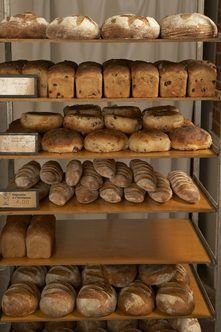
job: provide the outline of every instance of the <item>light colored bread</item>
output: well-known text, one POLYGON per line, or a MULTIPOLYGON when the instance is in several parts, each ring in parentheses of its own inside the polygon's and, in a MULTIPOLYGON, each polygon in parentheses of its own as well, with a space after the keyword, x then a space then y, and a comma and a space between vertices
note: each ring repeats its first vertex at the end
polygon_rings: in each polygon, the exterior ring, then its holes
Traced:
POLYGON ((127 329, 132 328, 136 328, 138 325, 138 321, 136 320, 108 320, 107 323, 107 327, 109 332, 118 332, 127 329))
POLYGON ((102 66, 96 62, 92 62, 88 61, 89 62, 84 62, 80 64, 77 70, 76 75, 76 94, 77 98, 90 98, 97 99, 102 98, 102 66))
POLYGON ((139 277, 145 284, 150 285, 154 285, 158 286, 166 283, 170 281, 175 277, 176 273, 176 265, 170 265, 164 264, 166 265, 139 265, 139 277))
POLYGON ((159 203, 164 203, 170 200, 171 199, 173 194, 171 189, 169 180, 159 172, 155 172, 155 175, 157 180, 156 185, 156 189, 155 191, 151 191, 149 192, 149 196, 155 201, 159 203))
POLYGON ((173 319, 171 320, 171 324, 173 327, 174 328, 178 330, 176 331, 183 332, 201 332, 201 328, 199 323, 197 319, 193 318, 176 318, 178 319, 173 319))
POLYGON ((76 198, 79 203, 84 204, 88 204, 93 202, 97 199, 99 195, 99 191, 97 190, 90 190, 86 187, 81 185, 82 184, 78 184, 75 189, 76 198))
POLYGON ((43 199, 49 195, 50 185, 47 184, 41 181, 39 181, 36 185, 31 188, 34 189, 38 192, 39 197, 39 201, 43 200, 43 199))
POLYGON ((50 189, 49 196, 49 200, 54 204, 59 206, 63 206, 73 197, 74 193, 74 188, 68 185, 67 184, 64 180, 63 182, 55 184, 52 185, 50 189))
POLYGON ((83 172, 83 168, 81 162, 78 160, 71 160, 66 167, 65 179, 66 183, 70 186, 76 186, 79 182, 83 172))
POLYGON ((171 143, 169 138, 168 135, 159 130, 150 130, 144 129, 137 132, 133 133, 130 137, 128 142, 130 150, 136 152, 152 152, 165 151, 169 151, 171 146, 171 143))
POLYGON ((132 97, 137 98, 151 98, 158 97, 159 85, 159 73, 158 69, 154 64, 143 61, 134 61, 131 66, 132 91, 132 97))
POLYGON ((58 153, 73 152, 77 152, 81 150, 83 146, 83 140, 80 134, 75 131, 65 128, 57 128, 59 129, 54 129, 47 132, 43 136, 41 144, 42 144, 42 148, 44 151, 58 153))
POLYGON ((137 159, 134 159, 130 161, 130 166, 132 170, 135 182, 138 186, 146 191, 152 191, 156 190, 156 181, 157 181, 153 168, 150 164, 145 161, 137 159))
POLYGON ((93 21, 90 17, 86 16, 76 15, 64 17, 59 17, 54 20, 48 25, 46 33, 48 38, 53 39, 94 39, 99 38, 100 33, 99 31, 99 27, 96 22, 93 21))
POLYGON ((24 128, 32 130, 38 132, 45 132, 51 129, 53 129, 61 127, 63 123, 63 119, 62 115, 58 113, 46 112, 29 112, 25 113, 22 113, 21 118, 21 124, 24 128))
POLYGON ((36 286, 40 288, 44 286, 45 284, 45 278, 47 270, 46 267, 42 266, 21 266, 17 268, 16 269, 13 273, 11 279, 11 284, 22 283, 30 282, 35 284, 36 286))
POLYGON ((29 189, 38 183, 40 179, 40 165, 38 162, 34 161, 31 161, 21 167, 15 175, 15 183, 18 188, 27 189, 29 189))
POLYGON ((103 276, 103 271, 101 265, 87 265, 83 268, 82 273, 82 284, 84 285, 96 283, 104 283, 105 281, 104 274, 103 276))
POLYGON ((200 194, 198 189, 191 178, 184 172, 182 171, 172 171, 168 174, 168 178, 170 182, 172 189, 177 196, 182 199, 190 203, 195 203, 199 201, 200 199, 200 194))
POLYGON ((40 173, 40 177, 42 181, 50 185, 55 184, 57 184, 61 182, 64 176, 63 171, 60 165, 57 161, 54 161, 50 160, 43 164, 40 173))
POLYGON ((71 266, 52 266, 48 271, 46 277, 46 284, 57 282, 59 283, 60 282, 70 283, 74 288, 78 288, 81 284, 81 277, 80 272, 77 266, 73 266, 69 265, 71 266))
POLYGON ((26 12, 22 14, 19 14, 9 17, 4 18, 1 22, 0 25, 0 38, 33 38, 31 39, 38 38, 46 38, 46 29, 48 25, 48 22, 42 17, 37 16, 35 13, 31 12, 26 12))
POLYGON ((97 173, 101 175, 102 177, 109 178, 109 179, 115 175, 116 173, 116 163, 114 159, 94 159, 93 162, 94 167, 97 173))
POLYGON ((132 183, 129 187, 125 188, 124 189, 124 195, 126 200, 133 203, 142 203, 144 201, 145 197, 145 190, 140 187, 135 183, 132 183))
POLYGON ((135 280, 137 273, 137 269, 136 265, 102 265, 102 268, 103 274, 105 278, 112 286, 120 288, 128 286, 129 284, 135 280))
POLYGON ((111 203, 118 203, 122 200, 123 194, 123 189, 117 186, 110 182, 110 180, 106 180, 102 186, 99 191, 100 197, 104 200, 111 203))
POLYGON ((101 30, 101 34, 104 39, 122 39, 126 38, 145 39, 154 39, 159 37, 160 31, 160 27, 154 18, 150 17, 139 16, 132 14, 123 14, 119 15, 113 16, 107 19, 102 26, 101 30))
POLYGON ((116 164, 116 172, 114 176, 110 178, 110 181, 115 185, 119 187, 124 188, 128 187, 132 183, 133 179, 133 175, 131 170, 125 163, 117 161, 116 164))
POLYGON ((87 332, 93 330, 94 328, 96 332, 96 329, 102 329, 106 328, 106 321, 94 320, 82 320, 77 322, 77 332, 87 332))
POLYGON ((93 132, 87 135, 84 141, 84 146, 87 151, 96 152, 111 152, 124 150, 127 148, 128 144, 128 140, 127 136, 119 131, 111 129, 101 129, 93 132))
POLYGON ((217 36, 218 30, 214 22, 208 17, 202 14, 198 13, 178 13, 180 14, 171 15, 164 18, 160 21, 161 31, 161 38, 167 38, 171 39, 176 38, 212 38, 217 36))
POLYGON ((92 162, 88 160, 87 160, 83 162, 83 172, 82 176, 80 180, 80 184, 86 188, 91 191, 96 190, 97 190, 102 186, 103 182, 103 180, 101 176, 95 170, 92 162))
POLYGON ((188 273, 184 266, 180 264, 176 264, 176 273, 173 279, 172 280, 172 281, 176 281, 176 282, 185 284, 189 285, 190 283, 190 278, 188 273))

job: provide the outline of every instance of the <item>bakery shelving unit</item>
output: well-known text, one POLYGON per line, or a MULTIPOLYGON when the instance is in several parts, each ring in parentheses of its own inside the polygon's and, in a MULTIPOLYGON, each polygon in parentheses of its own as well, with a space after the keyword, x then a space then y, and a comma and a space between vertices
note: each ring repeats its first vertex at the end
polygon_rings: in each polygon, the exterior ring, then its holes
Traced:
MULTIPOLYGON (((141 158, 192 158, 192 175, 200 190, 201 200, 195 204, 188 204, 175 197, 163 206, 148 199, 142 204, 135 204, 124 202, 112 205, 99 199, 95 202, 85 206, 73 199, 63 207, 54 206, 47 198, 41 202, 39 210, 31 210, 25 211, 21 209, 14 211, 6 210, 0 212, 2 216, 13 214, 21 215, 28 214, 48 214, 65 215, 92 213, 109 213, 113 214, 128 213, 157 213, 170 213, 183 212, 190 213, 189 219, 161 219, 135 220, 131 219, 83 220, 79 221, 65 220, 57 222, 57 243, 54 255, 50 258, 45 260, 39 259, 35 260, 26 258, 16 259, 0 259, 0 267, 23 265, 90 264, 172 264, 181 263, 186 264, 190 274, 191 283, 196 299, 196 308, 190 317, 207 318, 215 318, 215 332, 221 331, 221 302, 221 228, 220 224, 221 208, 220 199, 221 187, 220 180, 221 168, 220 141, 213 135, 214 143, 211 149, 199 151, 175 151, 152 153, 137 153, 126 151, 104 154, 100 154, 84 151, 76 153, 54 154, 43 152, 31 155, 1 155, 0 159, 8 160, 8 175, 10 180, 14 173, 14 160, 21 159, 69 159, 118 158, 122 159, 141 158), (217 202, 206 189, 199 178, 200 158, 213 158, 217 161, 218 173, 217 185, 218 191, 218 197, 217 202), (216 296, 214 309, 197 272, 197 264, 210 264, 214 267, 216 296), (216 221, 215 229, 216 235, 216 249, 214 253, 198 226, 199 213, 210 213, 215 215, 216 221), (73 234, 78 235, 73 242, 73 234), (136 246, 130 245, 136 242, 136 246)), ((220 34, 217 38, 209 39, 145 40, 89 40, 78 41, 22 39, 0 39, 0 43, 5 43, 5 60, 12 60, 11 43, 58 43, 63 42, 100 44, 113 43, 155 43, 192 42, 197 43, 197 51, 196 58, 201 60, 203 42, 217 43, 221 41, 220 34)), ((32 99, 0 98, 0 102, 7 102, 7 125, 13 121, 13 102, 25 101, 38 102, 84 102, 90 99, 56 99, 42 98, 32 99)), ((145 99, 149 101, 169 101, 173 100, 194 101, 194 117, 195 123, 200 124, 201 116, 201 101, 220 101, 220 92, 218 91, 214 98, 165 98, 145 99)), ((27 317, 21 318, 1 316, 1 324, 14 321, 37 321, 52 320, 39 312, 27 317)), ((131 103, 145 100, 134 98, 109 100, 104 98, 100 101, 127 102, 131 103)), ((117 312, 104 319, 135 319, 138 317, 128 317, 117 312)), ((59 320, 80 320, 86 319, 75 312, 59 320)), ((3 0, 4 16, 10 16, 10 0, 3 0)), ((198 12, 204 13, 204 0, 197 0, 198 12)), ((164 318, 160 312, 154 311, 150 316, 138 318, 164 318)))

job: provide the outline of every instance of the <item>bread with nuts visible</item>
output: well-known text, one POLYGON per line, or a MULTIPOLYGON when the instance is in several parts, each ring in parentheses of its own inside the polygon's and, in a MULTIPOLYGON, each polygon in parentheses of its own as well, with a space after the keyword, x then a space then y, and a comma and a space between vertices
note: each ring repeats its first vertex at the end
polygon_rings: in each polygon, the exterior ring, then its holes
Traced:
POLYGON ((137 98, 151 98, 158 97, 159 85, 159 73, 158 69, 154 64, 143 61, 135 61, 131 64, 131 68, 132 90, 132 97, 137 98))
POLYGON ((169 151, 171 147, 171 143, 169 138, 167 134, 159 130, 151 130, 143 129, 132 134, 129 139, 128 143, 129 147, 130 150, 136 152, 150 152, 169 151))
POLYGON ((84 142, 84 146, 87 151, 96 152, 112 152, 124 150, 128 147, 128 140, 127 136, 119 131, 112 129, 102 129, 94 131, 86 136, 84 142))
POLYGON ((27 113, 22 113, 21 118, 21 124, 25 129, 29 129, 33 131, 40 132, 45 132, 50 130, 53 129, 61 127, 63 123, 63 119, 62 115, 58 113, 46 112, 25 112, 27 113))

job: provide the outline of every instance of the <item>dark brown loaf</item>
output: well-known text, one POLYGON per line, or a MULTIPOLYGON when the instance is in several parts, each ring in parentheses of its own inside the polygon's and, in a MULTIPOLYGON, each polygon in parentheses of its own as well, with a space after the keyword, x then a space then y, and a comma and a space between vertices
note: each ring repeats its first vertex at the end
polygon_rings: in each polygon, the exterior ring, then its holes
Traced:
POLYGON ((139 323, 139 328, 143 330, 145 332, 157 332, 161 331, 166 332, 179 332, 175 330, 171 330, 171 325, 168 320, 164 319, 153 319, 149 320, 145 319, 146 320, 140 320, 139 323))
POLYGON ((1 63, 0 64, 0 74, 6 75, 15 74, 22 74, 22 69, 25 63, 27 63, 27 60, 19 60, 15 61, 8 61, 1 63))
POLYGON ((109 332, 117 332, 130 328, 136 328, 138 325, 138 321, 136 320, 108 320, 107 323, 107 327, 109 332))
POLYGON ((77 332, 86 332, 90 331, 94 329, 102 328, 102 329, 106 328, 106 321, 94 320, 82 320, 77 322, 77 332))
POLYGON ((123 189, 115 185, 108 180, 106 180, 102 186, 99 191, 100 197, 104 200, 111 203, 118 203, 122 200, 123 194, 123 189))
POLYGON ((102 186, 103 182, 103 180, 101 176, 95 170, 92 162, 88 160, 87 160, 83 162, 83 171, 82 176, 80 180, 80 184, 85 187, 90 191, 97 190, 102 186))
POLYGON ((54 266, 50 268, 46 276, 46 284, 57 282, 61 282, 70 283, 74 288, 78 288, 81 284, 81 276, 79 270, 77 266, 73 266, 69 265, 71 266, 54 266))
POLYGON ((126 188, 127 187, 132 183, 133 179, 133 175, 131 170, 125 163, 117 161, 116 164, 116 172, 114 176, 110 178, 110 181, 115 185, 122 188, 126 188))
POLYGON ((38 191, 39 195, 39 201, 40 201, 46 197, 48 197, 50 188, 50 185, 47 184, 41 181, 40 181, 33 187, 31 188, 34 189, 38 191))
POLYGON ((109 179, 115 175, 116 173, 116 163, 114 159, 94 159, 93 162, 94 167, 97 173, 101 175, 101 176, 109 179))
POLYGON ((39 163, 35 161, 32 161, 22 166, 15 175, 15 183, 18 188, 27 189, 31 188, 32 187, 38 183, 40 179, 40 165, 39 163))
POLYGON ((19 266, 13 273, 11 279, 11 284, 22 283, 30 282, 35 284, 38 287, 43 287, 45 283, 45 278, 47 270, 44 266, 19 266))
POLYGON ((156 179, 157 179, 155 191, 151 191, 149 192, 149 196, 155 201, 159 203, 164 203, 168 201, 172 198, 172 189, 171 189, 169 180, 159 172, 155 172, 156 179))
POLYGON ((45 322, 45 330, 41 332, 55 332, 53 331, 57 328, 64 328, 73 329, 74 325, 74 322, 70 321, 48 321, 50 322, 45 322))
POLYGON ((81 185, 82 184, 78 184, 76 188, 75 189, 76 198, 79 203, 83 204, 87 204, 91 203, 97 199, 99 195, 99 191, 97 190, 90 190, 86 187, 81 185))
POLYGON ((159 73, 158 69, 154 64, 148 63, 144 61, 134 61, 131 66, 132 91, 132 97, 137 98, 151 98, 158 97, 159 85, 159 73))
POLYGON ((66 183, 70 186, 76 186, 80 180, 80 179, 82 175, 83 170, 81 162, 77 160, 71 160, 66 167, 65 179, 66 183))
POLYGON ((119 287, 119 288, 128 286, 129 284, 135 280, 137 274, 137 270, 136 265, 102 265, 102 269, 103 273, 104 276, 111 285, 115 287, 119 287))
POLYGON ((82 115, 87 115, 96 116, 101 114, 101 108, 99 105, 89 104, 73 104, 75 105, 66 106, 63 110, 64 116, 71 114, 78 114, 84 116, 82 115))
POLYGON ((47 112, 25 112, 27 113, 22 113, 21 118, 21 124, 25 129, 29 129, 33 131, 40 132, 45 132, 49 130, 61 127, 63 122, 63 118, 61 114, 57 113, 47 112))
POLYGON ((146 191, 152 191, 156 190, 156 177, 152 166, 148 163, 142 160, 136 159, 134 159, 130 161, 130 166, 132 170, 134 178, 135 183, 140 187, 146 191))
MULTIPOLYGON (((30 133, 37 132, 31 129, 25 128, 24 128, 22 124, 21 123, 21 119, 16 119, 18 120, 15 120, 10 123, 8 128, 6 132, 13 133, 30 133)), ((38 137, 39 138, 40 138, 39 134, 38 137)))
POLYGON ((197 187, 192 180, 187 174, 182 171, 172 171, 168 174, 168 178, 170 182, 172 189, 177 196, 186 201, 190 203, 195 203, 200 200, 200 195, 199 191, 197 187))
POLYGON ((18 323, 13 323, 11 324, 12 332, 31 332, 42 331, 44 326, 44 323, 40 322, 20 322, 18 323))
POLYGON ((140 108, 135 106, 122 106, 114 105, 112 106, 104 107, 103 110, 103 114, 106 115, 111 115, 118 116, 123 118, 140 119, 142 115, 140 108))
POLYGON ((76 94, 77 98, 92 98, 97 99, 102 98, 102 66, 99 64, 95 62, 91 62, 87 61, 89 62, 84 62, 80 64, 77 70, 76 75, 76 94))
POLYGON ((132 183, 129 187, 125 188, 124 189, 124 195, 126 200, 133 203, 142 203, 144 201, 145 197, 145 190, 140 187, 135 183, 132 183))
POLYGON ((40 177, 42 181, 46 183, 51 185, 56 184, 61 182, 63 178, 63 171, 59 163, 55 161, 50 160, 43 164, 40 173, 40 177))
POLYGON ((69 187, 65 181, 62 182, 57 184, 52 185, 50 189, 49 196, 49 200, 54 204, 59 206, 63 206, 73 197, 74 193, 74 187, 69 187))
POLYGON ((152 152, 165 151, 169 151, 171 147, 171 143, 169 138, 168 135, 163 132, 159 130, 150 130, 144 129, 134 133, 130 136, 128 143, 130 151, 139 152, 152 152))
POLYGON ((177 264, 176 267, 176 273, 173 279, 172 280, 172 281, 176 281, 176 282, 185 284, 189 285, 190 283, 190 278, 188 273, 184 266, 180 264, 177 264))
POLYGON ((139 277, 145 284, 150 285, 154 285, 158 286, 166 283, 170 281, 175 277, 176 273, 176 265, 140 265, 139 268, 139 277))
POLYGON ((82 275, 82 284, 85 285, 95 283, 104 283, 105 281, 104 274, 103 276, 103 271, 101 265, 87 265, 83 268, 82 275))

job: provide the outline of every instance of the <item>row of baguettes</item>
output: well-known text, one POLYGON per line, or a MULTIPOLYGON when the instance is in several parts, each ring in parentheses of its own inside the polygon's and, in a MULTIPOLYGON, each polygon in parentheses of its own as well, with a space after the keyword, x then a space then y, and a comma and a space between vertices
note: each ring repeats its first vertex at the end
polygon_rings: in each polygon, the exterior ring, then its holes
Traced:
POLYGON ((39 306, 41 311, 49 317, 56 318, 64 317, 72 312, 76 308, 79 313, 88 318, 104 317, 112 313, 117 309, 123 314, 131 316, 144 316, 153 312, 156 308, 164 314, 170 316, 177 316, 188 315, 193 312, 195 305, 195 301, 188 274, 183 265, 142 265, 138 266, 132 265, 103 265, 85 266, 82 272, 82 278, 78 266, 59 266, 51 267, 48 272, 45 267, 39 266, 17 268, 12 275, 11 284, 4 294, 2 300, 2 310, 7 316, 24 317, 35 312, 39 306))
POLYGON ((148 162, 137 159, 130 160, 130 167, 124 163, 113 159, 95 159, 93 162, 88 160, 84 161, 82 165, 78 160, 71 160, 67 165, 65 175, 58 161, 48 161, 41 166, 36 161, 32 161, 22 166, 15 175, 15 185, 21 189, 26 189, 40 187, 46 184, 49 196, 49 200, 56 205, 63 206, 75 195, 78 202, 84 204, 88 204, 94 202, 99 196, 104 200, 110 203, 120 203, 124 198, 128 201, 134 203, 140 203, 144 202, 146 192, 155 201, 159 203, 165 203, 172 198, 173 192, 180 198, 189 203, 196 203, 201 198, 198 189, 189 176, 185 173, 181 171, 171 171, 167 177, 158 172, 154 171, 153 167, 148 162))
POLYGON ((113 38, 120 39, 128 38, 143 39, 155 39, 159 37, 164 38, 183 38, 187 37, 198 38, 211 38, 216 37, 218 32, 217 27, 213 21, 207 16, 197 13, 182 13, 165 17, 158 23, 154 18, 129 14, 116 15, 111 17, 106 20, 100 29, 97 23, 87 16, 75 15, 57 18, 49 24, 45 19, 31 12, 24 12, 26 13, 4 18, 0 24, 0 38, 39 38, 62 39, 96 39, 101 37, 105 39, 109 39, 113 38))
POLYGON ((38 76, 38 93, 39 97, 59 98, 70 98, 89 99, 112 98, 127 98, 131 97, 138 98, 177 97, 211 97, 215 96, 215 91, 217 75, 216 66, 208 61, 186 60, 178 63, 167 61, 159 61, 153 64, 143 61, 135 61, 124 59, 113 59, 107 61, 102 65, 95 62, 83 62, 79 66, 74 62, 70 61, 66 61, 55 64, 51 61, 43 60, 30 61, 20 60, 0 64, 0 74, 29 74, 38 76))

